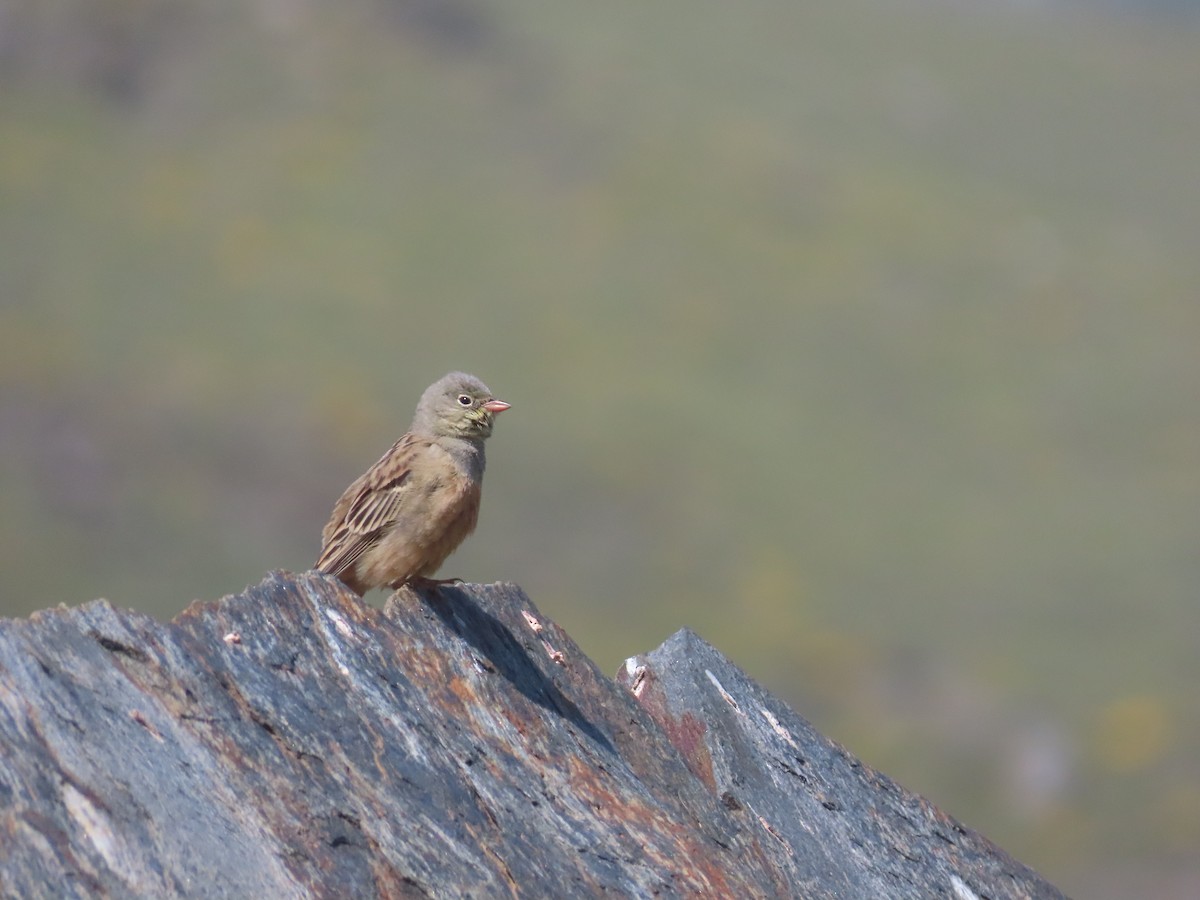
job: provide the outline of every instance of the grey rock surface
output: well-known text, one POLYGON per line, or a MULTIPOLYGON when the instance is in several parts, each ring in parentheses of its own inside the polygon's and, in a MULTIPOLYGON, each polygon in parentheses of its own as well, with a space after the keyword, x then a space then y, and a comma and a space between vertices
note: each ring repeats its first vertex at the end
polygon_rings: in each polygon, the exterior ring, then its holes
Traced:
POLYGON ((983 839, 848 756, 688 631, 625 668, 626 687, 606 677, 515 585, 460 585, 394 594, 383 610, 370 607, 327 575, 275 573, 239 595, 194 604, 168 624, 97 601, 0 622, 0 891, 6 897, 674 897, 1060 897, 1054 888, 983 839))
POLYGON ((739 818, 774 838, 763 843, 797 895, 817 897, 892 898, 1061 898, 1064 894, 984 838, 851 755, 846 749, 827 738, 698 636, 685 628, 648 655, 630 658, 617 679, 630 688, 688 762, 690 768, 739 818))

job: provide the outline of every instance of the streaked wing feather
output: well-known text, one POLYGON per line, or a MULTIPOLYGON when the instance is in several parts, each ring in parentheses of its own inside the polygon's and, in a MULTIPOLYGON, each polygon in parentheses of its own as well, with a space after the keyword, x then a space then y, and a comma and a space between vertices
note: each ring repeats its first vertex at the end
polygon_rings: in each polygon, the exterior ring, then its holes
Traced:
POLYGON ((315 568, 338 576, 350 569, 363 553, 376 543, 384 531, 395 522, 407 494, 405 486, 411 475, 413 457, 430 446, 431 441, 406 433, 359 479, 340 498, 323 534, 324 547, 315 568))
POLYGON ((379 534, 367 536, 356 536, 342 530, 335 533, 334 539, 328 543, 314 567, 318 571, 340 576, 350 569, 362 554, 373 545, 379 534))

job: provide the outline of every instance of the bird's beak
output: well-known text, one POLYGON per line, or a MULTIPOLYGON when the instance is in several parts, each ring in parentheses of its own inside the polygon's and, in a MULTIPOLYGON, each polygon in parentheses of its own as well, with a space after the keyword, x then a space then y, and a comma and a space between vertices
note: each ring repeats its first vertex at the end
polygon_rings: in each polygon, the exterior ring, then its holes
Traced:
POLYGON ((491 399, 482 405, 482 408, 493 414, 502 412, 510 408, 511 404, 497 399, 491 399))

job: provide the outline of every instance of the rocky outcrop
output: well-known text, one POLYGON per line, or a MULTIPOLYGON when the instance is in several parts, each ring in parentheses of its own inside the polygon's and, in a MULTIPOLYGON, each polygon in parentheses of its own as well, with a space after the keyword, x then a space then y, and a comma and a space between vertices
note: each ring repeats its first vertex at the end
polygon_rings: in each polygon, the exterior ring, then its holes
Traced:
POLYGON ((617 681, 607 677, 513 585, 465 585, 398 592, 378 611, 325 575, 275 573, 240 595, 194 604, 168 624, 96 601, 0 623, 0 884, 5 897, 557 897, 592 896, 1053 898, 1059 891, 978 835, 851 757, 692 633, 681 631, 656 651, 628 661, 617 681))

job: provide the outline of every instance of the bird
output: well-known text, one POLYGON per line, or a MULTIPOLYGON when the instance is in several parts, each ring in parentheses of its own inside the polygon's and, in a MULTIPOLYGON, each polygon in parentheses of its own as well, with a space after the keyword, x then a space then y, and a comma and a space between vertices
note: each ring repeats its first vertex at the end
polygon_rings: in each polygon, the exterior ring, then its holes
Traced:
POLYGON ((492 434, 495 416, 511 407, 509 403, 499 400, 479 378, 462 372, 451 372, 428 387, 422 394, 410 427, 383 456, 342 493, 322 534, 322 549, 314 567, 319 572, 334 575, 360 597, 380 586, 395 589, 414 582, 434 582, 431 576, 477 525, 485 463, 484 441, 492 434))

